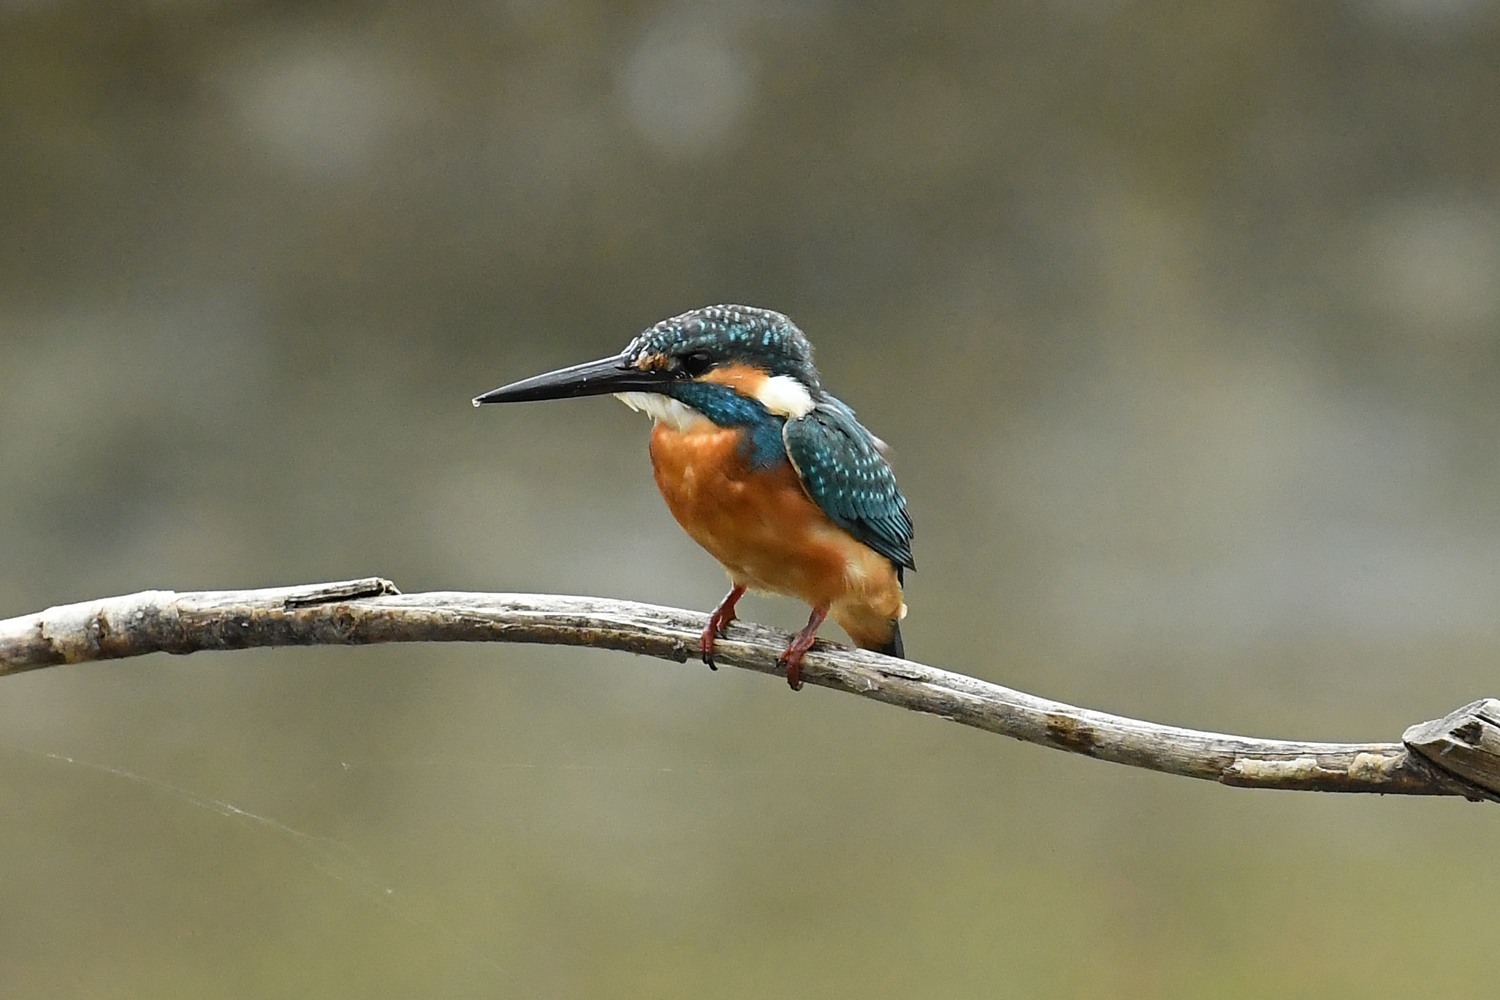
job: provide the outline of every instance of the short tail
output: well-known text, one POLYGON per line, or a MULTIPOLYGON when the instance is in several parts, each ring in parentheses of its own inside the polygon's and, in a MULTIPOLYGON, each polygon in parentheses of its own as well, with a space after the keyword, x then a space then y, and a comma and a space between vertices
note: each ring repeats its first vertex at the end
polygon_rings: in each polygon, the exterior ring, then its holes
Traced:
POLYGON ((898 658, 905 659, 903 642, 899 623, 893 622, 889 641, 883 645, 869 647, 874 651, 898 658))
POLYGON ((883 615, 864 605, 847 605, 833 608, 833 617, 859 648, 899 658, 905 657, 899 620, 893 616, 883 615))

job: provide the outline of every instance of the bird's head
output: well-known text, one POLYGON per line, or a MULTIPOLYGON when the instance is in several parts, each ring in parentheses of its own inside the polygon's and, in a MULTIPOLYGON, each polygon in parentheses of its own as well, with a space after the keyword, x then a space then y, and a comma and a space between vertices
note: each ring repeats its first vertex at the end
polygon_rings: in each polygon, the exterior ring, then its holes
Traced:
POLYGON ((806 414, 822 392, 809 341, 784 314, 754 307, 721 305, 699 309, 659 322, 636 336, 619 355, 539 375, 476 396, 474 405, 613 394, 631 406, 680 427, 694 419, 708 418, 717 423, 744 422, 748 417, 738 412, 755 402, 767 412, 786 417, 806 414))

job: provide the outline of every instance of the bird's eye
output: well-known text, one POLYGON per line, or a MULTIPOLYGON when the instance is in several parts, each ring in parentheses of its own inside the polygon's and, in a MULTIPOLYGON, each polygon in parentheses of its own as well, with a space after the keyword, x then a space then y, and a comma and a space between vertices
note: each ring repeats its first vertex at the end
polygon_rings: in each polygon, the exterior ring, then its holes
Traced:
POLYGON ((697 377, 708 371, 712 364, 712 357, 706 352, 700 350, 684 355, 680 359, 680 369, 690 377, 697 377))

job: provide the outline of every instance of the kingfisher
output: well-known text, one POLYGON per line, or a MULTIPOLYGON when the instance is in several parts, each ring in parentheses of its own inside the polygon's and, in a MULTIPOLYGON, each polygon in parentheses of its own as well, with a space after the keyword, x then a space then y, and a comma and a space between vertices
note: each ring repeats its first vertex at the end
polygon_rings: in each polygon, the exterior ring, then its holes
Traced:
POLYGON ((913 524, 881 442, 859 422, 854 411, 823 388, 807 336, 785 315, 767 309, 716 304, 658 322, 635 337, 620 354, 517 381, 475 397, 473 405, 610 395, 654 419, 649 449, 656 483, 677 523, 726 569, 732 587, 713 611, 699 641, 702 660, 713 668, 716 641, 736 618, 736 603, 749 590, 798 598, 812 608, 806 627, 796 634, 777 661, 793 691, 801 688, 801 661, 830 615, 859 647, 903 658, 900 622, 905 617, 904 570, 915 569, 911 548, 913 524))

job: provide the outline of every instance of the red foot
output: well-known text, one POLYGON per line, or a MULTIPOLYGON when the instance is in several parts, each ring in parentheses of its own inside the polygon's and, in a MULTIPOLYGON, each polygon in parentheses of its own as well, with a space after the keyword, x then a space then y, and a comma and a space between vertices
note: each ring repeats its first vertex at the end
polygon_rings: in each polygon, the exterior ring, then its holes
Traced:
POLYGON ((804 655, 813 645, 820 627, 826 619, 828 612, 828 607, 813 608, 806 627, 796 635, 778 660, 778 665, 785 668, 786 678, 792 690, 800 690, 802 686, 801 673, 801 663, 804 655))
POLYGON ((728 626, 736 619, 735 611, 737 602, 747 590, 745 586, 735 584, 711 614, 708 623, 700 639, 700 651, 703 662, 715 671, 714 654, 716 638, 724 636, 728 626))

